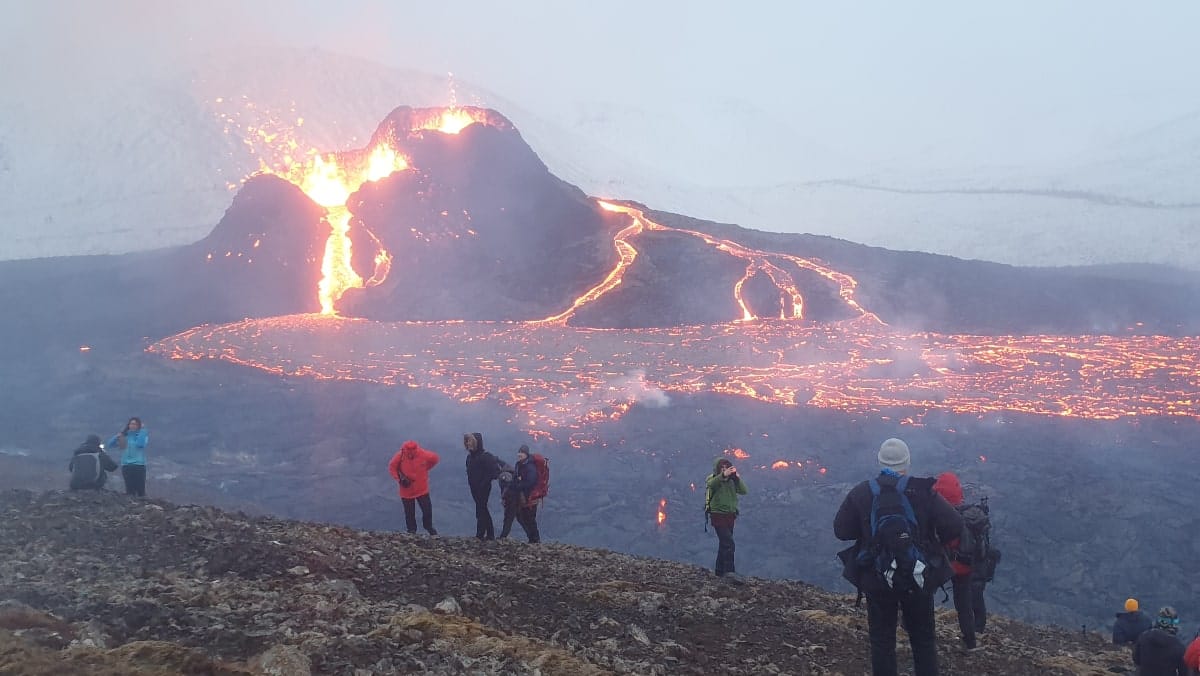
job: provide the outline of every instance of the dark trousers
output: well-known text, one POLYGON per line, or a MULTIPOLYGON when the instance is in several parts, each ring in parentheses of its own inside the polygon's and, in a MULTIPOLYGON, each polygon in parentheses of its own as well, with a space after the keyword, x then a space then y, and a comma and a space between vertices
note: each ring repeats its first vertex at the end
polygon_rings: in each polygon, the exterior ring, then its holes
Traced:
MULTIPOLYGON (((952 578, 953 600, 964 645, 968 648, 973 648, 977 646, 976 633, 977 624, 975 610, 975 603, 973 591, 974 585, 970 575, 957 575, 952 578)), ((981 612, 985 613, 982 608, 981 612)))
POLYGON ((536 543, 540 542, 540 536, 536 519, 537 515, 537 504, 523 507, 518 509, 516 518, 525 532, 530 543, 536 543))
POLYGON ((897 676, 896 637, 898 612, 903 613, 905 627, 909 635, 913 658, 915 676, 934 676, 938 675, 933 594, 898 595, 890 591, 867 592, 868 627, 873 676, 897 676))
POLYGON ((494 539, 494 525, 488 505, 492 486, 490 482, 483 486, 471 488, 472 497, 475 503, 475 510, 477 526, 476 537, 482 539, 494 539))
POLYGON ((121 469, 125 487, 125 493, 129 495, 141 496, 145 496, 146 467, 143 465, 122 465, 121 469))
POLYGON ((507 538, 511 532, 512 526, 517 517, 519 510, 519 499, 515 496, 505 494, 502 497, 502 505, 504 509, 503 524, 499 538, 507 538))
POLYGON ((972 578, 970 585, 972 602, 974 625, 974 629, 976 633, 982 633, 986 630, 987 611, 984 596, 986 584, 984 580, 976 578, 972 578))
POLYGON ((714 513, 709 516, 719 541, 715 569, 716 575, 722 576, 728 573, 735 573, 735 543, 733 537, 734 525, 736 518, 736 514, 718 514, 714 513))
POLYGON ((416 498, 401 498, 404 511, 406 528, 408 533, 417 533, 416 508, 419 503, 421 510, 423 528, 431 535, 437 534, 433 526, 432 505, 430 495, 427 493, 416 498))

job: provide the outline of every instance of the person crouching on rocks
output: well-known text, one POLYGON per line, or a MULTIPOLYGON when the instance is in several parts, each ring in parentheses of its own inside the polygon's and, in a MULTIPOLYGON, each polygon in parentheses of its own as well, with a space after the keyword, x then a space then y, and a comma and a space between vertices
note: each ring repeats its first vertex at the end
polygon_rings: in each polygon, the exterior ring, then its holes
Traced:
POLYGON ((148 442, 148 430, 144 427, 140 418, 131 417, 121 432, 111 437, 106 444, 107 448, 118 448, 122 451, 120 465, 126 494, 145 497, 146 471, 146 454, 145 450, 148 442))
POLYGON ((429 535, 438 535, 433 526, 433 517, 429 486, 429 472, 439 461, 439 457, 436 453, 420 447, 418 443, 409 439, 393 457, 389 464, 389 472, 398 485, 404 511, 406 529, 409 534, 417 533, 416 506, 420 505, 422 517, 422 526, 429 535))
POLYGON ((517 520, 525 532, 530 543, 540 543, 540 536, 536 519, 537 515, 537 504, 529 499, 531 492, 537 486, 539 479, 538 469, 532 458, 528 446, 522 444, 517 453, 517 463, 515 468, 514 479, 509 491, 517 503, 517 520))
POLYGON ((83 490, 87 489, 98 490, 102 489, 106 482, 108 472, 117 470, 118 466, 103 450, 99 435, 91 434, 74 452, 68 468, 71 473, 71 477, 69 486, 71 490, 83 490))
POLYGON ((722 456, 715 459, 713 473, 706 479, 706 496, 705 509, 716 532, 719 542, 714 574, 734 584, 742 584, 735 571, 735 545, 733 537, 734 524, 738 514, 738 496, 747 494, 748 490, 731 462, 722 456))

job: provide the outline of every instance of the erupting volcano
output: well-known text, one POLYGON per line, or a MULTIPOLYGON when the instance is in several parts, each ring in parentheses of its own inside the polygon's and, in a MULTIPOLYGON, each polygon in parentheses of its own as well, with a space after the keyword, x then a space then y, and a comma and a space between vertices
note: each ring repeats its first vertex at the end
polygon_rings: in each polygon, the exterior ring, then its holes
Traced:
MULTIPOLYGON (((1095 419, 1135 416, 1200 416, 1200 339, 1147 335, 992 335, 892 328, 886 307, 921 307, 922 299, 891 299, 875 274, 874 304, 861 299, 860 277, 814 255, 742 241, 725 233, 655 217, 636 205, 595 200, 553 177, 502 115, 479 108, 396 109, 362 150, 342 153, 284 153, 285 164, 264 163, 263 171, 291 182, 321 208, 325 239, 316 294, 321 313, 252 318, 232 324, 199 327, 154 343, 149 350, 179 360, 219 359, 281 374, 434 389, 463 404, 490 400, 512 410, 511 422, 538 438, 567 436, 576 446, 593 438, 596 424, 621 417, 633 405, 665 406, 673 395, 717 394, 750 398, 785 407, 810 406, 853 412, 895 412, 912 425, 933 410, 977 415, 1004 411, 1095 419)), ((245 239, 246 225, 268 221, 281 192, 232 209, 215 231, 245 239)), ((315 259, 278 258, 276 270, 312 269, 315 259)), ((1133 297, 1127 305, 1144 310, 1147 304, 1133 297)))

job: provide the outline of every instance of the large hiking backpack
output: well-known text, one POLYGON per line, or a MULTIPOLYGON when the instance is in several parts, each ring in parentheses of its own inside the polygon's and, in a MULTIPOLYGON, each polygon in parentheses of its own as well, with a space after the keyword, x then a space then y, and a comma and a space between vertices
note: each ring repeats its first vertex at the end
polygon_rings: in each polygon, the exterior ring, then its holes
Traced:
POLYGON ((958 549, 954 554, 954 559, 966 565, 981 565, 988 561, 991 549, 990 536, 990 516, 987 504, 966 504, 956 507, 963 519, 964 525, 959 541, 958 549))
POLYGON ((537 505, 548 493, 550 477, 550 473, 548 460, 542 454, 531 454, 530 461, 534 463, 538 474, 538 479, 536 484, 529 492, 526 498, 527 505, 537 505))
POLYGON ((69 484, 71 489, 97 488, 104 470, 101 460, 101 451, 91 453, 83 453, 76 455, 72 458, 72 476, 69 484))
POLYGON ((886 588, 901 594, 911 594, 929 591, 936 585, 926 578, 930 563, 920 536, 920 528, 911 503, 905 493, 909 477, 903 475, 896 484, 882 484, 874 478, 868 482, 873 497, 870 516, 871 534, 866 546, 859 552, 860 564, 874 573, 886 588))

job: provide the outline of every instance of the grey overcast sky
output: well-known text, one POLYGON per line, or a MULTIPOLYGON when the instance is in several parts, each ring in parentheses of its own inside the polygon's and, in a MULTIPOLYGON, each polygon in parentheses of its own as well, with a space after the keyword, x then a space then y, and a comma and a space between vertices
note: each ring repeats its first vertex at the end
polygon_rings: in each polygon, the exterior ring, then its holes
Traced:
POLYGON ((1200 109, 1200 1, 1177 0, 1136 3, 1103 0, 972 2, 744 2, 672 1, 540 2, 252 1, 163 2, 156 0, 7 2, 1 32, 6 86, 22 85, 35 97, 83 78, 97 83, 176 63, 236 43, 316 47, 437 74, 448 72, 550 117, 597 100, 662 112, 664 123, 714 99, 749 101, 788 120, 802 133, 863 163, 930 156, 957 164, 1020 164, 1056 161, 1200 109))

